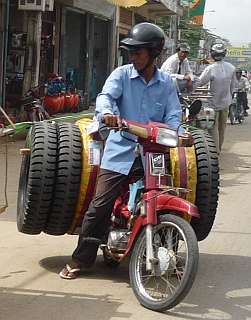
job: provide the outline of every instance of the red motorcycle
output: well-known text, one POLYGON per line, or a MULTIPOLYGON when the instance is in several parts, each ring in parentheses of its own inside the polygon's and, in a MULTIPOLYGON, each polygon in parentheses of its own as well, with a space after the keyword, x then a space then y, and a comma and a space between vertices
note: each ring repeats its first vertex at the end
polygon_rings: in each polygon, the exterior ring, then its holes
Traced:
MULTIPOLYGON (((197 206, 186 200, 190 190, 183 188, 174 187, 170 154, 173 148, 180 146, 188 147, 194 144, 191 133, 180 134, 161 123, 153 123, 145 124, 129 121, 124 121, 120 134, 130 133, 138 137, 135 152, 142 155, 144 169, 134 175, 133 180, 129 181, 128 186, 117 199, 111 217, 111 227, 104 242, 100 245, 106 263, 113 267, 118 266, 123 259, 130 256, 129 272, 131 285, 138 300, 144 307, 157 311, 163 311, 171 308, 180 303, 192 287, 197 271, 199 254, 197 239, 194 231, 189 222, 200 221, 197 206)), ((89 170, 86 165, 81 169, 82 161, 86 159, 80 156, 87 145, 81 141, 81 132, 86 133, 86 126, 80 129, 75 125, 40 122, 35 123, 30 133, 24 150, 20 176, 17 212, 17 225, 20 232, 31 234, 38 234, 42 231, 52 235, 58 235, 68 233, 76 233, 76 227, 80 225, 88 205, 86 201, 91 201, 92 195, 85 196, 84 202, 78 202, 81 212, 77 213, 76 203, 80 193, 80 182, 81 170, 89 170), (64 151, 67 145, 68 153, 64 151), (41 176, 41 172, 48 173, 41 176), (61 167, 57 164, 63 163, 61 167)), ((98 168, 96 160, 100 150, 90 148, 89 160, 93 161, 91 179, 87 189, 94 192, 98 168)), ((88 129, 94 138, 93 145, 103 145, 99 142, 95 143, 97 139, 105 138, 104 130, 91 125, 88 129)))
MULTIPOLYGON (((130 282, 138 301, 147 308, 157 311, 163 311, 171 308, 178 304, 188 293, 193 283, 197 270, 199 253, 196 236, 188 221, 193 217, 200 217, 196 206, 184 199, 189 190, 182 188, 173 188, 172 177, 168 171, 169 148, 180 146, 190 146, 194 143, 190 134, 178 135, 177 131, 170 129, 164 124, 151 122, 147 125, 130 121, 123 121, 123 126, 121 130, 121 135, 124 131, 138 136, 138 143, 143 147, 145 174, 138 180, 130 181, 130 185, 116 201, 112 215, 112 226, 108 236, 107 244, 101 245, 106 263, 114 266, 119 264, 126 256, 131 255, 129 268, 130 282)), ((135 153, 140 148, 138 144, 135 153)))

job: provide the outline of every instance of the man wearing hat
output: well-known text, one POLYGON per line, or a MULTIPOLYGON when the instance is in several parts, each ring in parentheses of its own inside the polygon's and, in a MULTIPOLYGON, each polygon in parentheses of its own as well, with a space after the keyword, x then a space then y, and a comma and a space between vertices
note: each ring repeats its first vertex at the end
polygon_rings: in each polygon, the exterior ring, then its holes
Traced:
POLYGON ((191 89, 192 87, 193 74, 188 60, 187 57, 190 51, 190 46, 186 43, 182 43, 178 45, 176 49, 176 53, 166 59, 161 68, 161 70, 170 74, 172 78, 179 80, 187 80, 187 85, 188 89, 191 89))

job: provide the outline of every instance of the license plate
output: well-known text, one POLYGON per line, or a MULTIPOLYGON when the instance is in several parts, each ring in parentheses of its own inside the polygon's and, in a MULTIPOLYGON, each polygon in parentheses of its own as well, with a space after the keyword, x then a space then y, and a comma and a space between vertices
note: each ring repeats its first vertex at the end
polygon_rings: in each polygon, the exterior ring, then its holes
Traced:
POLYGON ((165 159, 164 154, 160 153, 151 153, 149 154, 150 160, 150 166, 151 166, 150 170, 150 174, 155 176, 164 175, 165 175, 166 172, 165 167, 165 159))

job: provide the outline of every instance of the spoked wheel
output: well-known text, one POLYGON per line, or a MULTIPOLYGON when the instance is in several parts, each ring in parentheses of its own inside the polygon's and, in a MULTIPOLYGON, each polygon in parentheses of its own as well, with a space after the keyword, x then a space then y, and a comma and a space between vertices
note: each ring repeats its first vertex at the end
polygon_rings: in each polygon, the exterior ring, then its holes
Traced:
POLYGON ((236 106, 232 104, 231 104, 229 108, 229 116, 230 122, 233 126, 235 122, 235 110, 236 106))
POLYGON ((198 245, 195 233, 189 223, 180 217, 169 214, 166 214, 159 217, 159 224, 153 227, 153 242, 154 256, 158 261, 153 271, 146 271, 146 238, 144 230, 140 235, 135 244, 132 254, 129 267, 130 281, 134 292, 139 302, 146 308, 156 311, 163 311, 172 308, 182 301, 189 291, 194 281, 197 271, 199 255, 198 245))

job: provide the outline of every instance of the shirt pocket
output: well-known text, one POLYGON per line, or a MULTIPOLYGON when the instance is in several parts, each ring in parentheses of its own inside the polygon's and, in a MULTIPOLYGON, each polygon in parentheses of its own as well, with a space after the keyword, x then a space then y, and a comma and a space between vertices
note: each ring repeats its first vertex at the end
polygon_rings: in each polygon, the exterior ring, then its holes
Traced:
POLYGON ((150 114, 150 120, 152 121, 161 122, 163 121, 164 111, 164 104, 158 102, 154 102, 156 103, 153 103, 150 114))

